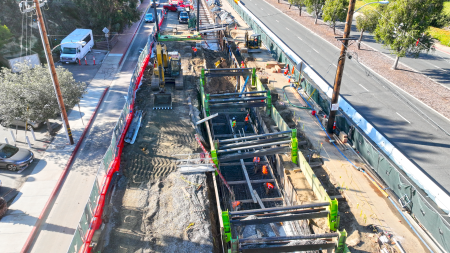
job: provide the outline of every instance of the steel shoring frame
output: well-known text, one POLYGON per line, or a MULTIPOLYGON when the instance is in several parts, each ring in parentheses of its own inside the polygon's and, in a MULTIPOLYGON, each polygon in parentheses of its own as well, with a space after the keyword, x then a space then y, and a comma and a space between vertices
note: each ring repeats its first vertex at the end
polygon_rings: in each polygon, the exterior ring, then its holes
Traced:
POLYGON ((238 141, 243 140, 255 139, 263 137, 278 135, 285 134, 291 134, 291 131, 285 131, 281 132, 271 133, 266 134, 256 135, 244 137, 237 138, 231 139, 219 140, 219 143, 225 143, 238 141))
POLYGON ((339 233, 328 233, 324 234, 314 234, 310 235, 292 236, 275 237, 259 238, 243 239, 239 239, 239 243, 246 243, 267 242, 277 241, 292 240, 304 240, 317 239, 334 238, 339 236, 339 233))
MULTIPOLYGON (((263 202, 272 202, 283 201, 283 198, 279 197, 275 198, 264 198, 260 200, 263 202)), ((249 199, 246 199, 242 200, 238 200, 242 203, 253 203, 253 200, 249 199)))
MULTIPOLYGON (((241 164, 239 163, 221 163, 220 167, 221 165, 221 167, 232 166, 237 166, 241 164)), ((243 164, 248 165, 254 165, 254 163, 252 162, 246 162, 243 164)), ((267 162, 261 162, 258 164, 262 165, 266 165, 269 163, 267 162)))
POLYGON ((224 108, 224 106, 228 108, 234 108, 238 109, 245 108, 262 107, 266 107, 266 103, 264 102, 245 102, 247 103, 243 103, 225 104, 210 104, 209 107, 211 109, 220 109, 224 108))
POLYGON ((282 141, 270 143, 262 143, 258 145, 256 145, 240 147, 225 149, 218 150, 217 153, 225 153, 239 151, 247 149, 252 149, 264 147, 279 145, 292 143, 291 142, 291 140, 285 140, 287 141, 282 141))
MULTIPOLYGON (((309 213, 313 211, 323 211, 327 209, 325 208, 315 208, 313 209, 309 209, 297 210, 287 211, 277 212, 257 214, 253 214, 253 216, 260 217, 276 216, 288 214, 292 214, 309 213)), ((250 216, 248 215, 244 215, 242 216, 234 216, 233 219, 244 219, 250 216)), ((260 199, 263 201, 265 201, 265 199, 260 199)))
POLYGON ((264 100, 268 98, 266 97, 246 96, 247 97, 238 98, 240 97, 233 98, 215 99, 211 99, 207 101, 212 105, 212 104, 221 103, 237 102, 246 101, 260 100, 264 100))
POLYGON ((269 138, 263 139, 255 140, 244 142, 234 143, 221 145, 220 144, 219 149, 230 148, 238 147, 248 145, 258 144, 262 144, 272 142, 282 141, 290 139, 290 137, 288 136, 284 136, 282 137, 269 138))
POLYGON ((283 153, 290 151, 291 147, 278 147, 276 148, 264 149, 251 152, 232 154, 228 155, 224 155, 218 158, 220 162, 224 162, 233 161, 241 159, 251 158, 256 156, 257 157, 268 155, 283 153))
MULTIPOLYGON (((258 183, 273 182, 276 180, 272 179, 262 179, 260 180, 250 180, 251 183, 258 183)), ((228 181, 229 186, 230 185, 237 184, 244 184, 247 182, 245 181, 228 181)))

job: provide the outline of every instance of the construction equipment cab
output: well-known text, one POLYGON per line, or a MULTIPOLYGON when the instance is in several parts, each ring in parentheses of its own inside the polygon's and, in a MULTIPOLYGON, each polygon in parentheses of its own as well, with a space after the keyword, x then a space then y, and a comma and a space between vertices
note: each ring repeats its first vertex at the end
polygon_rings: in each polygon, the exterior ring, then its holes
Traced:
POLYGON ((94 42, 92 33, 92 29, 76 29, 61 41, 61 53, 60 58, 61 62, 66 63, 76 63, 83 58, 84 58, 87 53, 91 51, 92 47, 94 46, 94 42))
POLYGON ((249 53, 256 52, 261 52, 261 48, 260 50, 261 44, 261 35, 259 34, 253 34, 249 36, 247 31, 246 30, 245 37, 245 47, 247 47, 249 53))

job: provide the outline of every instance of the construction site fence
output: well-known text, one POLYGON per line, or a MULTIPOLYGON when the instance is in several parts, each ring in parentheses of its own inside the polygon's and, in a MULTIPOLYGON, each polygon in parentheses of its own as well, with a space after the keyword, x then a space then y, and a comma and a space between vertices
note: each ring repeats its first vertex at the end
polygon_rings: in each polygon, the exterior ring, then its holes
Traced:
MULTIPOLYGON (((342 110, 337 112, 336 123, 338 129, 348 134, 348 138, 358 152, 370 165, 376 171, 378 175, 397 196, 395 196, 404 208, 411 212, 412 216, 416 218, 440 246, 450 253, 450 227, 449 218, 445 211, 449 211, 450 197, 437 186, 399 151, 354 109, 344 98, 340 97, 339 104, 342 110)), ((289 68, 296 67, 292 79, 299 81, 303 89, 320 108, 323 112, 330 114, 330 95, 333 88, 327 83, 276 36, 255 17, 241 4, 231 0, 226 0, 248 25, 252 28, 255 33, 260 34, 264 45, 269 49, 273 57, 278 61, 287 64, 289 68), (299 61, 303 64, 302 73, 299 72, 299 61), (290 57, 286 56, 286 50, 290 51, 290 57)))
POLYGON ((148 38, 147 43, 139 56, 138 61, 131 78, 125 103, 120 116, 113 130, 110 144, 99 166, 96 178, 93 184, 91 192, 86 204, 84 210, 74 234, 72 241, 67 252, 70 253, 77 253, 81 252, 86 253, 92 252, 96 242, 92 242, 94 233, 101 233, 102 216, 106 198, 113 176, 119 169, 120 163, 120 159, 124 143, 124 138, 134 115, 134 105, 137 91, 141 83, 142 76, 149 62, 154 41, 155 34, 153 32, 148 38))

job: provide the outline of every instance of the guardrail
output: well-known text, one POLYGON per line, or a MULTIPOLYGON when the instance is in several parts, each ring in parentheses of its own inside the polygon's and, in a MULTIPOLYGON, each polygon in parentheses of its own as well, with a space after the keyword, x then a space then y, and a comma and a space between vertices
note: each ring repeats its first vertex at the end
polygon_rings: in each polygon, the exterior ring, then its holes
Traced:
MULTIPOLYGON (((339 97, 340 116, 336 118, 337 128, 349 134, 349 138, 360 153, 368 162, 396 195, 399 196, 399 200, 428 231, 440 245, 450 252, 450 224, 448 214, 450 210, 450 197, 426 175, 405 156, 398 150, 379 132, 356 111, 344 98, 339 97)), ((297 66, 294 75, 296 80, 304 80, 301 84, 305 91, 311 95, 313 100, 327 113, 329 112, 332 87, 324 80, 304 61, 257 18, 240 2, 236 3, 232 0, 226 0, 234 9, 255 32, 262 35, 263 42, 271 52, 273 57, 278 61, 286 63, 290 66, 297 66), (298 70, 299 64, 303 65, 301 76, 298 70)))
POLYGON ((106 198, 113 176, 119 169, 124 140, 125 135, 133 118, 135 98, 137 90, 141 83, 141 79, 144 71, 150 59, 153 44, 154 32, 148 38, 147 43, 140 55, 132 76, 128 90, 127 98, 121 114, 113 132, 111 143, 102 160, 89 197, 71 243, 68 250, 69 253, 78 253, 76 252, 90 253, 96 244, 93 240, 94 234, 98 233, 102 223, 102 215, 106 198))

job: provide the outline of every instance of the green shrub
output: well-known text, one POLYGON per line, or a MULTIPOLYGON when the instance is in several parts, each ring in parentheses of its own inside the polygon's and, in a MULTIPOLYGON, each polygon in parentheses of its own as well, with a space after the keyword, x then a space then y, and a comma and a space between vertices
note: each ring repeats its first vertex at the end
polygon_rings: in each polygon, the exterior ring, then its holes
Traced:
POLYGON ((432 37, 440 41, 441 44, 448 46, 450 46, 450 31, 434 27, 430 27, 429 32, 432 37))

